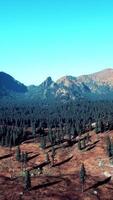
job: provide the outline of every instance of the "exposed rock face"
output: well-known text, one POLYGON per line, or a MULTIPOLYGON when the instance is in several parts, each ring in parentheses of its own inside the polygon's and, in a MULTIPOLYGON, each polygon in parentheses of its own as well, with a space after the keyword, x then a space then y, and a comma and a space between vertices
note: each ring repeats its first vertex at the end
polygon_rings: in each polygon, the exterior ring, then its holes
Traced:
POLYGON ((94 74, 85 75, 77 77, 71 76, 65 76, 59 79, 55 82, 53 81, 51 77, 48 77, 43 83, 38 86, 30 86, 28 87, 15 80, 14 78, 7 74, 3 72, 0 72, 0 96, 4 96, 12 91, 18 93, 26 93, 22 96, 26 98, 28 98, 34 100, 38 99, 45 100, 52 100, 56 99, 66 101, 71 100, 75 100, 78 98, 86 98, 94 100, 101 99, 113 99, 113 69, 109 68, 102 71, 94 73, 94 74))

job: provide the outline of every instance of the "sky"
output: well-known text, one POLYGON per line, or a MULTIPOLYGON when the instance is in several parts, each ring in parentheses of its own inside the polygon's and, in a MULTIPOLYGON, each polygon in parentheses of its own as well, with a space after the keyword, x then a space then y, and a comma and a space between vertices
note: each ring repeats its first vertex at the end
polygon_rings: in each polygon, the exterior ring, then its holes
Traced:
POLYGON ((0 70, 8 73, 21 82, 27 85, 33 84, 38 85, 49 76, 56 80, 61 77, 67 75, 79 76, 79 75, 92 73, 107 68, 113 68, 113 0, 4 0, 0 2, 0 70))

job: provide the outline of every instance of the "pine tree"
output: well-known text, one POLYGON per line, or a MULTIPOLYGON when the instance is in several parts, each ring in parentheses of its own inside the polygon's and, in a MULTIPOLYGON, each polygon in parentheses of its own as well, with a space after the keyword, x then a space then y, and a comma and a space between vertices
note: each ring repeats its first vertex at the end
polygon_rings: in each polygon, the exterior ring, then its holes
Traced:
POLYGON ((85 149, 86 145, 86 138, 84 137, 82 141, 82 148, 85 149))
POLYGON ((24 163, 26 166, 28 159, 28 153, 26 152, 24 152, 24 163))
POLYGON ((55 156, 56 152, 55 154, 55 149, 56 148, 52 147, 52 152, 51 156, 52 160, 52 167, 54 164, 54 160, 55 156))
POLYGON ((25 190, 29 190, 31 187, 31 176, 29 171, 27 170, 25 171, 24 180, 24 188, 25 190))
POLYGON ((42 149, 45 149, 46 147, 46 136, 42 135, 40 138, 40 142, 41 144, 40 145, 42 149))
POLYGON ((12 135, 10 135, 9 144, 9 150, 11 153, 12 145, 12 135))
POLYGON ((81 150, 82 149, 81 144, 81 140, 79 138, 78 143, 78 149, 81 150))
POLYGON ((36 136, 36 131, 35 122, 33 120, 32 125, 32 134, 34 138, 34 142, 35 142, 36 136))
POLYGON ((20 161, 21 157, 21 151, 19 145, 16 150, 16 160, 19 161, 20 161))
POLYGON ((95 132, 97 135, 100 131, 98 122, 96 122, 95 132))
POLYGON ((82 193, 84 190, 84 185, 86 177, 86 172, 84 164, 81 165, 80 174, 80 181, 82 185, 82 193))
POLYGON ((87 132, 86 137, 86 142, 87 144, 91 141, 90 138, 89 132, 87 132))
POLYGON ((20 160, 23 164, 24 160, 24 152, 21 153, 21 158, 20 160))
POLYGON ((107 136, 106 139, 107 151, 108 158, 109 157, 111 157, 111 141, 109 136, 107 136))
POLYGON ((49 154, 47 153, 45 154, 46 158, 45 159, 48 164, 50 161, 49 154))
POLYGON ((113 159, 113 143, 111 143, 111 155, 113 159))

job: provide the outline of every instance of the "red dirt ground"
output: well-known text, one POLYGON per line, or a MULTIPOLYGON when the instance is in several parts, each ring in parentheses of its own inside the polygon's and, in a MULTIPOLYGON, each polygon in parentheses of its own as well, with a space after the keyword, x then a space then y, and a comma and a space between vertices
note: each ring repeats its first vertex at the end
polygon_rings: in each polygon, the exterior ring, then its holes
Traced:
MULTIPOLYGON (((43 174, 35 176, 31 178, 32 182, 32 187, 30 191, 24 191, 23 186, 22 174, 21 169, 21 164, 15 158, 15 148, 13 148, 10 153, 8 148, 0 147, 0 200, 95 200, 99 199, 104 200, 113 200, 113 183, 112 179, 113 171, 113 165, 110 165, 110 161, 106 154, 106 146, 105 137, 109 134, 112 138, 113 132, 99 134, 97 139, 97 135, 93 132, 90 132, 91 137, 91 141, 89 145, 90 150, 85 150, 79 151, 76 143, 72 147, 68 147, 62 148, 60 145, 58 149, 57 147, 55 161, 56 166, 52 167, 49 165, 45 165, 43 169, 43 174), (84 163, 86 170, 87 175, 83 194, 81 191, 81 185, 79 179, 79 172, 81 163, 84 163), (103 161, 103 166, 99 166, 100 161, 103 161), (11 153, 14 154, 10 157, 6 156, 11 153)), ((27 168, 31 171, 31 175, 37 171, 32 169, 45 161, 45 152, 49 152, 49 156, 51 153, 49 147, 45 151, 40 148, 39 144, 36 144, 31 141, 28 143, 22 144, 20 147, 22 151, 28 151, 30 159, 28 163, 27 168)))

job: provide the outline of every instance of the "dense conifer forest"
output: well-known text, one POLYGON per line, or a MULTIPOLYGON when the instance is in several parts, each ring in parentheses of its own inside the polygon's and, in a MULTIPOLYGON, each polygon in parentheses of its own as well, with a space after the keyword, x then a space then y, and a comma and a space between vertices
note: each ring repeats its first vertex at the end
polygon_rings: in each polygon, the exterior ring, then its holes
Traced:
POLYGON ((107 130, 113 130, 113 101, 87 101, 79 100, 79 101, 67 103, 56 102, 52 103, 39 103, 35 104, 31 103, 23 104, 19 103, 11 104, 2 103, 0 106, 0 144, 4 146, 9 146, 21 144, 25 140, 34 137, 39 137, 42 144, 45 148, 46 144, 47 136, 53 146, 54 143, 63 141, 65 134, 70 141, 75 137, 82 134, 89 130, 95 129, 96 133, 103 132, 107 130), (92 126, 94 122, 94 127, 92 126))

